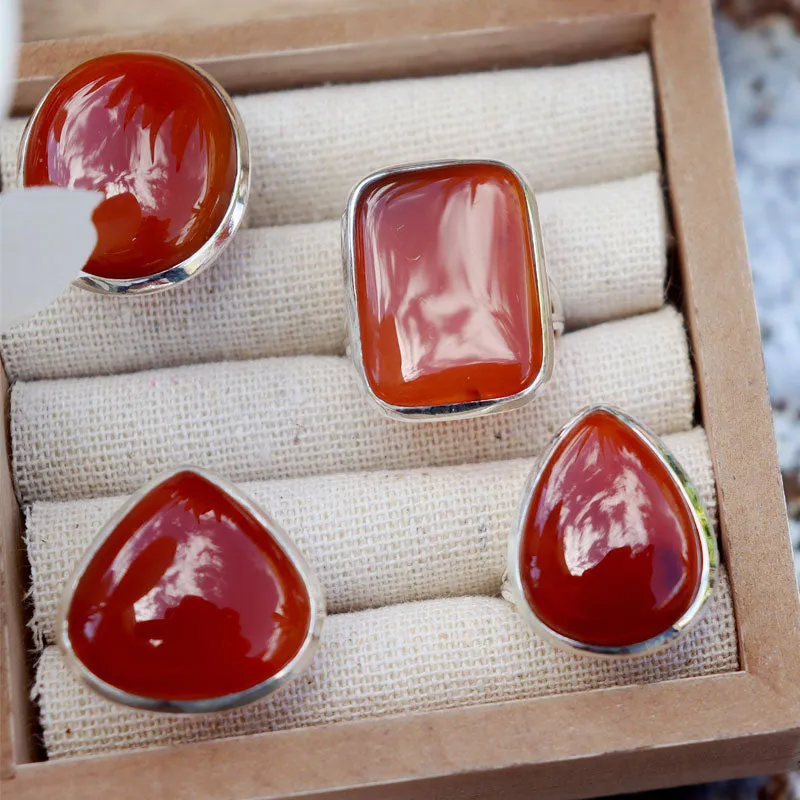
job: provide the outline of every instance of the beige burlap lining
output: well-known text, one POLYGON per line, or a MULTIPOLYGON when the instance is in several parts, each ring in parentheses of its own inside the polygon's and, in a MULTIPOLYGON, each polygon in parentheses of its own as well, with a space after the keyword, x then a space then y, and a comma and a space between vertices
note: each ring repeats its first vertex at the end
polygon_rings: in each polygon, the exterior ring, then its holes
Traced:
MULTIPOLYGON (((299 546, 321 580, 330 614, 446 596, 500 594, 508 541, 527 474, 534 463, 532 459, 513 460, 427 469, 342 474, 241 484, 242 490, 269 512, 299 546)), ((103 524, 125 502, 125 496, 63 502, 36 502, 26 512, 26 542, 32 577, 33 625, 38 645, 53 643, 58 605, 66 579, 103 524)), ((665 437, 665 442, 694 481, 714 525, 716 517, 716 498, 705 433, 699 429, 665 437)))
MULTIPOLYGON (((2 350, 9 376, 15 380, 106 374, 200 362, 307 354, 341 354, 344 350, 345 326, 339 222, 334 221, 241 231, 218 263, 195 280, 164 294, 115 301, 74 288, 41 313, 1 336, 2 350)), ((544 193, 539 198, 549 273, 559 288, 568 327, 573 328, 656 309, 663 304, 666 258, 663 202, 658 174, 652 173, 627 180, 544 193)))
MULTIPOLYGON (((253 188, 248 221, 253 226, 278 225, 334 219, 340 215, 350 189, 367 173, 393 164, 444 158, 489 158, 509 162, 527 177, 537 191, 573 185, 587 185, 659 170, 651 70, 648 55, 635 56, 561 67, 525 69, 314 88, 254 95, 236 100, 250 138, 253 188)), ((0 175, 6 188, 16 185, 16 152, 22 126, 18 122, 0 125, 0 175)))
POLYGON ((8 120, 0 120, 0 188, 6 190, 17 187, 17 158, 20 142, 26 123, 25 119, 15 118, 8 120))
POLYGON ((343 358, 311 356, 189 366, 117 376, 15 383, 11 399, 11 423, 14 472, 23 501, 71 499, 130 493, 155 474, 181 463, 206 466, 237 482, 373 469, 397 469, 532 456, 571 415, 590 402, 606 401, 617 404, 660 434, 691 428, 694 401, 693 382, 682 318, 669 306, 658 312, 608 323, 565 335, 559 342, 553 378, 536 402, 508 413, 477 419, 425 424, 400 423, 382 417, 362 395, 351 363, 343 358))
POLYGON ((729 586, 724 571, 705 617, 683 638, 663 652, 632 660, 596 660, 561 652, 532 634, 512 607, 500 598, 466 597, 430 600, 336 615, 327 619, 320 651, 306 676, 264 700, 236 711, 200 717, 155 715, 127 710, 96 697, 67 671, 58 648, 47 647, 38 666, 34 695, 39 698, 46 743, 51 757, 89 754, 199 740, 403 713, 424 711, 592 689, 623 684, 644 683, 730 671, 738 668, 737 643, 729 586))
MULTIPOLYGON (((682 317, 663 305, 665 238, 650 65, 646 55, 589 64, 301 90, 240 98, 253 149, 253 198, 249 224, 224 260, 194 282, 162 296, 121 303, 72 291, 50 309, 2 339, 13 385, 11 421, 15 482, 25 505, 37 644, 42 649, 35 686, 47 752, 54 758, 573 691, 723 672, 738 668, 735 628, 725 573, 706 617, 687 637, 660 654, 630 661, 592 661, 557 652, 530 633, 499 593, 506 539, 532 457, 573 413, 588 402, 615 402, 666 438, 696 482, 713 520, 717 508, 705 434, 691 429, 695 394, 682 317), (554 380, 540 398, 524 409, 480 420, 415 426, 384 420, 360 393, 353 369, 341 354, 343 325, 337 218, 351 186, 367 172, 388 164, 442 157, 495 158, 514 164, 539 191, 551 272, 561 285, 568 323, 574 330, 559 342, 554 380), (66 574, 120 498, 157 473, 180 462, 205 466, 239 482, 287 528, 319 572, 333 613, 326 622, 321 651, 307 676, 254 706, 215 716, 186 718, 148 715, 113 706, 87 692, 69 675, 51 640, 58 599, 66 574), (107 377, 35 380, 106 373, 107 377)), ((0 123, 0 181, 13 187, 20 122, 0 123)))

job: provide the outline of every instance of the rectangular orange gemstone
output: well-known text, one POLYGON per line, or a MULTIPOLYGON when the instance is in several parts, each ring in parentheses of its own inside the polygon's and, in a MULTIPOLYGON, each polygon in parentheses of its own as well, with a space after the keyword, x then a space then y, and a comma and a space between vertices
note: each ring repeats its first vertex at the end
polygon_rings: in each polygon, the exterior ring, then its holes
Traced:
POLYGON ((514 171, 498 163, 474 162, 394 171, 366 184, 356 200, 354 224, 354 275, 363 364, 368 385, 379 399, 395 407, 446 406, 512 397, 530 387, 542 368, 544 344, 532 233, 524 187, 514 171))

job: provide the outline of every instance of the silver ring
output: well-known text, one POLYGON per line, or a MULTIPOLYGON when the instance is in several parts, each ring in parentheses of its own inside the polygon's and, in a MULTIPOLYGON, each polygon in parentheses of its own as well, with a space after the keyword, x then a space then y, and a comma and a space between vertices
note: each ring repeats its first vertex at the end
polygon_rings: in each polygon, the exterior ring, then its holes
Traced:
MULTIPOLYGON (((229 202, 216 228, 196 250, 178 263, 155 273, 139 277, 123 278, 102 277, 83 270, 73 282, 75 286, 97 293, 115 295, 140 295, 162 291, 192 278, 216 261, 242 223, 248 202, 250 187, 250 158, 248 141, 244 124, 234 103, 219 82, 203 69, 171 55, 141 51, 114 55, 150 56, 175 62, 189 69, 211 88, 221 103, 232 129, 235 152, 235 178, 229 202)), ((25 165, 34 123, 53 97, 63 81, 70 77, 71 71, 54 84, 39 102, 28 121, 23 133, 18 154, 17 170, 19 187, 27 186, 25 165)), ((92 61, 90 61, 77 66, 76 71, 92 61)))
MULTIPOLYGON (((63 591, 57 623, 57 639, 68 666, 86 686, 111 701, 138 709, 172 713, 205 713, 225 710, 253 702, 273 692, 295 678, 309 666, 318 648, 326 611, 322 588, 314 572, 286 532, 264 511, 231 484, 206 470, 192 467, 180 467, 160 475, 133 495, 102 528, 74 570, 63 591), (293 646, 292 655, 273 672, 257 682, 223 694, 176 698, 153 696, 127 689, 110 679, 111 671, 107 670, 105 677, 87 665, 77 651, 70 629, 81 631, 79 638, 84 639, 87 631, 96 638, 101 625, 100 614, 117 602, 113 596, 136 560, 122 557, 109 561, 109 553, 102 550, 106 544, 113 550, 120 542, 109 540, 116 529, 152 492, 184 474, 202 481, 201 487, 212 485, 243 519, 255 521, 257 527, 265 532, 288 562, 307 600, 307 626, 303 635, 293 646), (106 588, 108 603, 92 607, 92 613, 86 613, 86 599, 79 601, 74 619, 71 614, 78 589, 97 590, 97 585, 87 573, 96 558, 100 558, 103 580, 114 585, 106 588)), ((188 598, 197 607, 198 593, 196 576, 204 569, 215 569, 224 577, 226 570, 224 560, 217 554, 216 568, 197 556, 194 571, 180 572, 180 560, 172 560, 173 572, 161 562, 155 563, 151 549, 141 561, 150 572, 147 585, 153 584, 153 590, 137 599, 147 601, 155 591, 171 602, 155 611, 155 600, 139 612, 127 587, 121 601, 127 626, 162 624, 154 640, 151 627, 147 633, 131 633, 137 644, 146 641, 148 650, 171 642, 157 639, 167 626, 162 623, 188 598)), ((263 593, 252 597, 254 619, 279 619, 274 629, 279 631, 287 624, 286 595, 278 592, 275 609, 257 607, 263 593)), ((190 632, 173 618, 170 629, 182 642, 190 632)), ((203 546, 200 515, 196 529, 188 531, 189 537, 197 533, 194 543, 203 546)), ((242 620, 229 621, 238 609, 226 607, 220 611, 233 626, 242 620)), ((134 653, 119 652, 123 647, 117 646, 117 656, 134 658, 134 653)), ((207 670, 207 664, 196 663, 197 673, 207 670)), ((234 523, 230 515, 227 519, 226 536, 234 523)), ((213 557, 216 551, 207 544, 205 552, 213 557)), ((197 549, 190 546, 184 552, 194 553, 197 549)), ((219 586, 215 579, 212 592, 219 586)), ((146 529, 143 523, 136 532, 146 529)))
MULTIPOLYGON (((503 597, 514 605, 531 628, 544 639, 561 648, 581 654, 603 657, 627 657, 648 654, 666 646, 674 641, 702 616, 713 590, 718 563, 718 554, 715 539, 699 496, 683 469, 657 436, 617 408, 601 404, 585 408, 560 430, 539 458, 528 478, 509 541, 507 571, 504 577, 503 597), (606 414, 630 432, 644 449, 654 457, 656 466, 672 484, 681 500, 699 551, 697 578, 691 600, 663 629, 643 640, 614 645, 605 645, 565 634, 564 629, 556 631, 551 618, 547 621, 537 609, 525 585, 527 579, 523 577, 522 554, 529 518, 536 513, 533 503, 548 468, 559 456, 581 424, 594 414, 606 414)), ((575 549, 566 541, 568 533, 572 542, 580 540, 585 531, 568 531, 562 517, 564 506, 552 514, 558 517, 559 556, 565 556, 562 563, 568 565, 572 548, 572 560, 576 562, 575 549)), ((597 620, 602 611, 589 602, 581 607, 581 613, 587 621, 597 620)), ((633 534, 641 536, 651 535, 646 525, 639 524, 633 534)), ((531 581, 541 580, 541 574, 552 561, 546 561, 535 566, 542 569, 531 581)), ((585 495, 581 498, 581 508, 584 512, 592 497, 585 495)), ((585 483, 575 489, 590 492, 585 483)), ((593 541, 590 534, 583 542, 593 541)), ((602 502, 610 502, 608 496, 602 502)))
MULTIPOLYGON (((533 192, 518 172, 506 164, 488 160, 451 160, 404 165, 376 171, 365 178, 351 191, 342 223, 342 243, 349 349, 364 391, 386 416, 397 419, 416 421, 475 417, 520 407, 531 400, 550 379, 555 359, 555 337, 563 331, 564 319, 558 294, 547 275, 539 215, 533 192), (516 184, 523 201, 519 202, 521 241, 533 274, 525 277, 528 292, 535 286, 535 299, 530 299, 531 313, 528 333, 533 347, 541 350, 539 367, 516 389, 501 396, 485 396, 480 387, 475 387, 475 397, 463 397, 456 401, 445 400, 438 402, 433 397, 417 402, 400 402, 381 394, 365 360, 365 337, 375 334, 358 310, 364 294, 359 287, 359 277, 365 269, 365 253, 375 242, 374 232, 359 234, 359 217, 362 207, 381 192, 388 181, 413 181, 440 171, 451 170, 493 170, 502 172, 510 185, 516 184)), ((419 307, 434 300, 430 293, 421 292, 414 300, 419 307)), ((414 349, 400 340, 404 333, 397 333, 397 345, 402 355, 414 349)), ((495 356, 489 356, 484 363, 478 356, 472 361, 472 368, 490 362, 495 356)), ((493 265, 482 263, 479 267, 487 272, 490 281, 493 265)), ((476 291, 470 300, 481 303, 481 291, 476 291)), ((426 348, 432 342, 420 334, 419 339, 426 348)), ((434 266, 441 268, 441 261, 434 260, 434 266)), ((416 367, 412 363, 407 372, 412 373, 416 367)), ((406 263, 396 266, 398 270, 406 268, 406 263)))

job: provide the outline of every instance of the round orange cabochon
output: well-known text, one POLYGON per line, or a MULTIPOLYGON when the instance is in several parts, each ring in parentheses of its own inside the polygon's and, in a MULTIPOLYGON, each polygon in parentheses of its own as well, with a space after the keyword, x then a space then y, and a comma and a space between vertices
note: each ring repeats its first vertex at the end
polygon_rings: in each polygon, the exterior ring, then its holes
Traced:
POLYGON ((233 123, 224 102, 211 84, 187 64, 166 56, 143 53, 119 53, 84 62, 57 82, 33 118, 22 165, 22 182, 25 187, 50 185, 101 191, 106 196, 93 215, 99 240, 83 271, 103 278, 124 279, 151 276, 182 263, 213 237, 224 218, 235 191, 237 175, 237 142, 233 123))

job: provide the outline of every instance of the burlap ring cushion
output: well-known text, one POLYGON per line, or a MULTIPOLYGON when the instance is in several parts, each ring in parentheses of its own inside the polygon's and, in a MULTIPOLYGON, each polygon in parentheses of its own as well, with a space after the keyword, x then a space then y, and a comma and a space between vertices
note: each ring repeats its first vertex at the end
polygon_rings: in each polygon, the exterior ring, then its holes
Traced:
MULTIPOLYGON (((547 439, 583 404, 614 402, 661 434, 687 468, 715 521, 716 496, 705 434, 694 423, 694 386, 682 317, 664 302, 667 247, 650 66, 645 55, 588 64, 300 90, 240 98, 239 104, 252 141, 255 191, 248 225, 222 261, 192 283, 157 297, 115 301, 72 290, 45 312, 3 336, 3 358, 13 384, 11 424, 15 481, 25 509, 35 644, 41 652, 34 687, 49 757, 88 754, 353 719, 730 671, 738 668, 733 612, 724 569, 708 615, 680 644, 651 657, 617 662, 582 659, 554 650, 532 635, 499 594, 508 533, 526 474, 547 439), (331 610, 319 655, 307 677, 254 706, 210 717, 153 716, 113 706, 82 689, 66 670, 52 639, 58 598, 67 575, 98 527, 124 497, 154 473, 180 462, 209 467, 236 481, 283 524, 320 574, 331 610), (524 409, 480 420, 414 426, 383 419, 362 397, 345 351, 338 222, 349 188, 366 173, 391 164, 451 156, 504 159, 519 169, 539 193, 549 268, 562 289, 568 331, 560 342, 553 381, 539 399, 524 409)), ((20 123, 0 125, 0 173, 5 187, 12 185, 20 123)))

